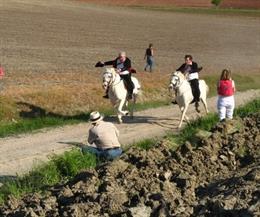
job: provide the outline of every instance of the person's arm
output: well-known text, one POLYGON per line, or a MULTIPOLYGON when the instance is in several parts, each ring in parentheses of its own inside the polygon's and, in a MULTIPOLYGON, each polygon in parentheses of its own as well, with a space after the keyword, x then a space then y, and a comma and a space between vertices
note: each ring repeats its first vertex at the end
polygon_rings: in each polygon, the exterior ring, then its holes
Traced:
POLYGON ((192 65, 190 74, 191 73, 198 72, 199 70, 198 71, 198 66, 196 62, 193 62, 192 65))
POLYGON ((152 58, 154 55, 154 51, 155 50, 151 49, 151 54, 152 58))
POLYGON ((116 60, 110 60, 112 61, 108 61, 104 62, 105 67, 107 65, 111 65, 115 66, 116 64, 116 60))
POLYGON ((147 55, 147 51, 145 51, 144 59, 146 59, 147 55))
POLYGON ((181 71, 183 73, 184 72, 185 64, 183 64, 177 69, 175 70, 177 71, 181 71))
POLYGON ((235 94, 236 88, 235 87, 235 83, 233 79, 232 82, 232 87, 235 94))
POLYGON ((97 136, 93 133, 91 129, 89 130, 88 143, 91 144, 95 143, 97 136))

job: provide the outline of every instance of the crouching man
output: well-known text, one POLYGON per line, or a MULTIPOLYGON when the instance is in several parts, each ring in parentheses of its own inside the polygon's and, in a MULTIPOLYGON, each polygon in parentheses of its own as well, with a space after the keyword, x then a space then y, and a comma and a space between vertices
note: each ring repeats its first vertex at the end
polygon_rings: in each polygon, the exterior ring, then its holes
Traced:
POLYGON ((122 151, 121 146, 118 139, 119 135, 119 132, 115 125, 109 122, 107 122, 103 121, 103 118, 98 111, 95 111, 90 114, 91 129, 90 127, 89 132, 88 141, 89 145, 82 147, 82 152, 83 154, 89 152, 94 154, 98 157, 103 158, 107 160, 111 160, 121 155, 122 151))

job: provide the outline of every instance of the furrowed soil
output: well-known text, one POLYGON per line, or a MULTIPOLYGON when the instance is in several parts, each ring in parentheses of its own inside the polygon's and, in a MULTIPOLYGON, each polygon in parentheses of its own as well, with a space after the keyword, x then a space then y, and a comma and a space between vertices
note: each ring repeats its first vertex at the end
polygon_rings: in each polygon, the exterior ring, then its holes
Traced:
POLYGON ((46 195, 33 194, 27 195, 20 200, 12 198, 0 209, 1 216, 78 216, 99 217, 112 216, 135 217, 180 216, 184 217, 189 216, 211 217, 224 216, 259 216, 260 212, 259 196, 260 166, 260 112, 241 119, 237 119, 220 123, 214 127, 203 137, 199 137, 192 143, 187 142, 174 151, 169 146, 168 140, 163 140, 147 151, 137 148, 131 148, 117 160, 103 164, 95 169, 83 171, 65 185, 58 185, 50 188, 46 195))

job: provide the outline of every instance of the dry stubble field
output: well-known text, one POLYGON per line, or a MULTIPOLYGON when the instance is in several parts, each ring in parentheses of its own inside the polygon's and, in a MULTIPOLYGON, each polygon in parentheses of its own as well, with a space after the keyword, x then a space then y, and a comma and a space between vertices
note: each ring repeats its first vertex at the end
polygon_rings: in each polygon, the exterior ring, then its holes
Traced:
MULTIPOLYGON (((170 73, 182 63, 184 54, 191 53, 199 64, 203 66, 202 76, 219 73, 225 67, 231 68, 234 73, 244 75, 255 75, 259 73, 260 65, 260 17, 205 15, 141 10, 117 7, 97 6, 75 1, 48 0, 44 1, 36 0, 14 0, 4 1, 0 0, 0 26, 1 50, 0 61, 6 71, 6 76, 4 80, 4 90, 0 93, 5 97, 20 102, 36 105, 48 111, 63 114, 76 114, 100 107, 108 107, 108 102, 102 99, 103 90, 101 88, 101 70, 93 67, 98 60, 109 60, 114 58, 120 50, 125 50, 132 61, 133 65, 138 71, 137 76, 141 81, 144 90, 142 100, 160 100, 167 97, 167 87, 170 73), (155 50, 156 70, 153 74, 143 72, 144 62, 143 57, 145 49, 150 42, 154 43, 155 50)), ((29 109, 23 105, 21 109, 29 109)))

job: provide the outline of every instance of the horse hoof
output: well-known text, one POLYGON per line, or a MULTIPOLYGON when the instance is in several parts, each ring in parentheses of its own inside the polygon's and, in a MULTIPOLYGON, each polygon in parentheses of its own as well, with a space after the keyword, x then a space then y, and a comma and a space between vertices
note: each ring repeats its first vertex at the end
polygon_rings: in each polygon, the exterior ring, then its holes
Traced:
POLYGON ((200 111, 196 106, 196 110, 199 114, 200 112, 200 111))
POLYGON ((126 112, 125 115, 128 116, 129 114, 129 112, 126 112))

